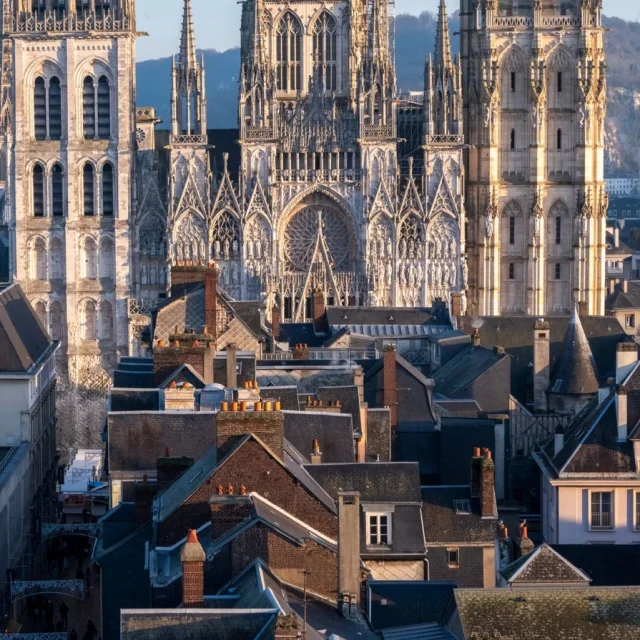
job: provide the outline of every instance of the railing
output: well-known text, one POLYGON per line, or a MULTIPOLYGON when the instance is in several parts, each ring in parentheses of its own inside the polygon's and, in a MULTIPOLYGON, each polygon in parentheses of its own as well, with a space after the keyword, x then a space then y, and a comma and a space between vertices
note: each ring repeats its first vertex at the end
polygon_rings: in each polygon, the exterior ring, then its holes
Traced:
POLYGON ((543 16, 540 21, 540 26, 549 28, 566 27, 578 27, 582 24, 580 18, 576 16, 543 16))
POLYGON ((57 536, 68 535, 75 535, 96 538, 98 537, 102 529, 102 525, 98 523, 86 524, 81 524, 72 523, 68 524, 42 524, 42 537, 45 539, 57 536))
POLYGON ((247 127, 245 130, 245 140, 265 140, 272 139, 274 136, 273 128, 269 127, 247 127))
POLYGON ((320 180, 329 182, 332 181, 359 181, 361 178, 361 171, 354 169, 296 169, 275 170, 277 181, 299 181, 303 182, 320 180))
POLYGON ((364 138, 389 138, 393 137, 393 129, 392 125, 364 125, 364 138))
POLYGON ((191 134, 185 134, 173 135, 173 133, 170 137, 170 144, 191 144, 196 145, 207 144, 207 135, 191 134))
POLYGON ((461 134, 441 134, 437 135, 426 136, 426 140, 427 144, 460 144, 464 142, 464 136, 461 134))
POLYGON ((84 600, 84 591, 85 585, 84 580, 48 580, 44 581, 15 581, 11 583, 11 603, 26 597, 41 594, 53 594, 64 595, 75 598, 80 600, 84 600))
POLYGON ((495 28, 509 28, 520 27, 524 28, 533 27, 533 18, 528 16, 494 16, 489 26, 495 28))
POLYGON ((2 640, 68 640, 68 634, 65 632, 43 632, 41 633, 7 633, 2 635, 2 640))
POLYGON ((612 523, 611 512, 596 512, 591 513, 591 528, 597 528, 608 529, 612 528, 612 523))
POLYGON ((12 32, 20 33, 77 32, 97 31, 108 32, 127 31, 132 28, 132 20, 127 16, 122 14, 118 11, 107 10, 104 14, 99 16, 94 13, 75 14, 66 12, 60 16, 54 11, 23 13, 17 17, 12 17, 10 28, 12 32))
MULTIPOLYGON (((372 348, 352 349, 310 349, 308 360, 330 360, 334 361, 343 360, 362 360, 379 359, 380 355, 377 349, 372 348)), ((293 360, 293 352, 279 352, 277 353, 269 353, 261 355, 261 359, 275 361, 288 361, 293 360)))

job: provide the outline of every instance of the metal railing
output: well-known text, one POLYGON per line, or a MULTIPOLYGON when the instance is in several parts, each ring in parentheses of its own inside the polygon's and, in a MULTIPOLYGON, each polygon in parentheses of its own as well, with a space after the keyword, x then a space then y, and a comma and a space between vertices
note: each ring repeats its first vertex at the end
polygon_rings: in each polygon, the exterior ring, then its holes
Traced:
POLYGON ((9 28, 12 32, 23 33, 47 33, 84 32, 89 31, 106 32, 129 31, 132 27, 132 22, 130 18, 119 11, 108 10, 101 14, 86 11, 79 15, 72 12, 65 12, 61 15, 53 11, 21 12, 18 17, 12 17, 9 28))
POLYGON ((189 144, 198 145, 207 143, 207 135, 191 134, 182 134, 176 135, 170 134, 170 144, 189 144))
POLYGON ((611 512, 601 511, 593 511, 591 515, 591 528, 612 528, 612 516, 611 512))
MULTIPOLYGON (((310 349, 308 360, 329 360, 333 361, 348 360, 359 360, 380 359, 379 351, 373 347, 359 349, 310 349)), ((294 359, 292 352, 279 352, 275 353, 267 353, 262 355, 261 359, 269 361, 289 361, 294 359)))

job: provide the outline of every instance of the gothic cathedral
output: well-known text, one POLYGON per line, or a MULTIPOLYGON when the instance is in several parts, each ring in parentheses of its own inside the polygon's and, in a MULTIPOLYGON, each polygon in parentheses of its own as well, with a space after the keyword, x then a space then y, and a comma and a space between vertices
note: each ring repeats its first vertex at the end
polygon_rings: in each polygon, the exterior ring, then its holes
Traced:
POLYGON ((190 0, 185 0, 179 52, 173 59, 170 132, 159 130, 154 108, 135 105, 135 0, 3 0, 0 139, 5 196, 0 231, 9 248, 9 278, 20 281, 44 324, 61 343, 62 363, 73 380, 90 386, 87 373, 97 366, 112 370, 118 354, 136 355, 151 309, 168 292, 171 264, 216 262, 225 296, 280 306, 283 321, 302 322, 311 317, 311 298, 321 292, 328 305, 424 307, 442 299, 455 314, 561 314, 585 300, 592 315, 604 313, 604 254, 607 201, 603 177, 603 124, 606 102, 601 0, 461 0, 461 55, 453 57, 445 1, 440 0, 435 51, 426 58, 423 93, 417 98, 419 136, 408 154, 397 114, 403 103, 396 87, 393 45, 394 24, 389 0, 243 0, 238 104, 240 167, 212 167, 204 61, 196 52, 190 0))

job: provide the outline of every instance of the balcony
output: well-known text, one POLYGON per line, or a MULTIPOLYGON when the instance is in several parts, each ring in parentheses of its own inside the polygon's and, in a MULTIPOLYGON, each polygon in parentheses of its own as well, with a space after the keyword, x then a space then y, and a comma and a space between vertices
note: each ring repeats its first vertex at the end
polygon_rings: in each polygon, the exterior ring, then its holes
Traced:
POLYGON ((286 169, 275 171, 276 180, 280 182, 313 182, 317 181, 328 182, 342 182, 359 181, 361 178, 361 171, 354 169, 286 169))
POLYGON ((613 529, 612 518, 612 512, 591 512, 591 529, 613 529))
POLYGON ((173 135, 173 133, 170 137, 170 144, 193 145, 202 145, 208 143, 207 135, 189 134, 185 134, 173 135))

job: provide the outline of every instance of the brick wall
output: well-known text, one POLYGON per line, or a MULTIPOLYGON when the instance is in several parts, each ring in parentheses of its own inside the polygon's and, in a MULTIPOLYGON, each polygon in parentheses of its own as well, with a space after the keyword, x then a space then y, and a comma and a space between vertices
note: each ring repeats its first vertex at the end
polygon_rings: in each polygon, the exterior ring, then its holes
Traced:
POLYGON ((269 455, 259 443, 252 439, 245 443, 199 487, 190 498, 164 522, 159 524, 158 535, 158 544, 162 546, 170 546, 185 536, 188 529, 199 527, 210 519, 214 523, 219 516, 221 521, 213 526, 212 532, 227 530, 233 517, 241 518, 245 515, 241 509, 230 506, 209 505, 211 497, 216 495, 218 484, 226 489, 230 483, 238 494, 242 485, 246 486, 247 493, 254 491, 315 529, 334 539, 337 539, 337 516, 305 489, 291 474, 269 455))
POLYGON ((367 413, 367 427, 366 462, 376 461, 378 455, 381 462, 387 462, 391 461, 391 442, 390 411, 387 409, 370 409, 367 413))
POLYGON ((283 457, 284 419, 282 412, 257 412, 253 411, 239 412, 230 412, 219 412, 216 419, 219 456, 221 460, 226 453, 241 436, 252 433, 262 440, 282 461, 283 457))
POLYGON ((213 365, 215 350, 204 345, 196 346, 190 346, 182 345, 177 347, 171 346, 166 346, 162 347, 156 346, 153 353, 154 359, 154 384, 159 385, 180 366, 184 364, 189 364, 208 383, 213 382, 213 365))
MULTIPOLYGON (((459 567, 453 568, 448 566, 447 547, 428 547, 426 556, 429 566, 428 570, 429 580, 436 581, 452 580, 457 582, 460 588, 480 588, 484 587, 483 547, 459 547, 459 567)), ((428 575, 425 568, 425 580, 428 575)))
POLYGON ((383 398, 384 406, 390 408, 390 417, 391 427, 395 428, 398 422, 397 411, 397 371, 395 347, 391 346, 387 346, 384 350, 383 357, 383 398))

